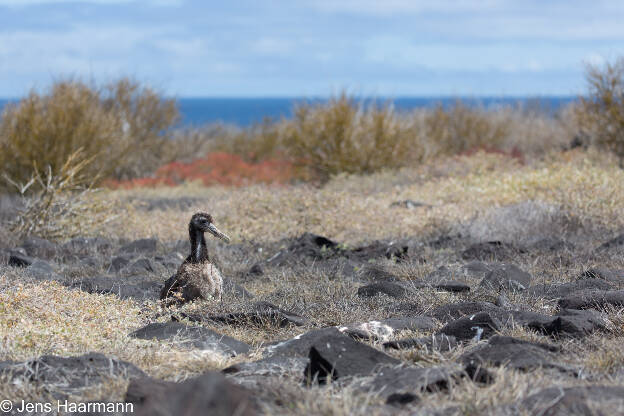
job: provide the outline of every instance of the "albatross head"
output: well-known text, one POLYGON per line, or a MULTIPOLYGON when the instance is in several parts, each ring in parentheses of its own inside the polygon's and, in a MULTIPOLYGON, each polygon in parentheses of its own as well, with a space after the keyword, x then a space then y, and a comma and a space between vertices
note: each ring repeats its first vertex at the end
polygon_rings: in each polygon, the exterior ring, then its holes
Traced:
POLYGON ((192 216, 189 226, 189 230, 198 230, 202 232, 208 232, 216 237, 221 239, 227 242, 230 242, 230 238, 225 234, 218 229, 214 224, 213 219, 211 215, 203 212, 198 212, 192 216))

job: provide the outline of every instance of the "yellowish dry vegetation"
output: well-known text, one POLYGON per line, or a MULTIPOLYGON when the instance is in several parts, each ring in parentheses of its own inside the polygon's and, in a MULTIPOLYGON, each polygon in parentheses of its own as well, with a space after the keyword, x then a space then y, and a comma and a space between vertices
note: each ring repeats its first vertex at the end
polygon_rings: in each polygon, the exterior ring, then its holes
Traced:
POLYGON ((621 57, 613 62, 608 62, 603 66, 588 66, 586 73, 586 77, 589 91, 588 96, 581 99, 581 103, 576 110, 576 115, 586 140, 600 147, 611 151, 620 158, 620 165, 624 168, 624 58, 621 57))
POLYGON ((288 187, 255 186, 240 188, 205 188, 191 184, 184 187, 111 192, 111 197, 117 198, 132 195, 145 198, 193 196, 204 200, 183 211, 176 209, 154 211, 148 216, 139 211, 125 215, 114 229, 115 235, 131 238, 155 236, 163 240, 185 239, 185 223, 192 213, 199 209, 211 212, 220 226, 237 241, 254 240, 269 241, 297 235, 309 231, 352 244, 366 240, 432 233, 448 224, 464 221, 489 208, 529 200, 537 200, 559 205, 580 220, 616 229, 623 224, 623 208, 620 202, 624 197, 624 171, 618 168, 616 160, 593 153, 569 152, 543 162, 522 166, 512 159, 500 155, 480 153, 473 157, 462 157, 433 162, 422 167, 404 169, 397 172, 383 172, 366 176, 339 176, 321 188, 303 185, 288 187), (388 209, 392 201, 411 199, 432 205, 414 210, 388 209))
POLYGON ((2 274, 0 280, 0 360, 25 360, 47 354, 66 356, 79 355, 92 351, 104 353, 132 363, 153 376, 175 380, 208 370, 223 368, 230 359, 219 355, 189 352, 176 347, 174 343, 162 343, 128 338, 128 334, 147 323, 146 310, 133 301, 121 300, 114 295, 91 294, 78 290, 71 290, 55 282, 33 283, 16 282, 16 277, 2 274))
MULTIPOLYGON (((222 270, 234 277, 268 255, 261 247, 275 248, 275 241, 311 231, 350 246, 373 240, 417 236, 421 241, 450 234, 494 208, 530 201, 551 206, 585 234, 576 252, 518 257, 514 261, 534 276, 534 282, 567 282, 598 261, 586 254, 624 227, 624 172, 622 168, 622 63, 589 71, 590 97, 551 118, 537 112, 503 109, 492 112, 461 106, 399 114, 391 107, 363 107, 344 94, 323 105, 302 105, 292 120, 264 123, 245 130, 214 126, 199 130, 175 132, 176 141, 168 141, 166 132, 177 116, 174 102, 125 79, 100 89, 76 81, 60 82, 45 95, 33 92, 18 105, 6 108, 0 126, 0 163, 8 177, 24 184, 35 174, 36 192, 29 194, 20 218, 12 223, 13 238, 34 234, 61 241, 72 236, 103 235, 113 240, 155 237, 161 242, 187 239, 187 219, 197 210, 209 211, 234 243, 256 243, 259 252, 247 251, 244 259, 221 258, 222 270), (192 158, 212 150, 225 150, 257 161, 279 155, 308 170, 302 177, 316 182, 288 186, 206 187, 191 183, 172 188, 89 192, 98 172, 119 178, 147 175, 167 161, 192 158), (563 151, 581 127, 597 147, 609 149, 615 156, 603 154, 592 148, 563 151), (140 201, 181 198, 192 201, 182 209, 165 204, 150 211, 140 208, 140 201), (427 205, 411 209, 391 206, 401 200, 415 200, 427 205), (71 159, 83 151, 90 163, 71 159)), ((430 288, 414 291, 407 306, 381 295, 367 300, 356 295, 361 282, 340 279, 314 267, 270 270, 261 278, 245 282, 245 287, 257 297, 303 315, 310 322, 302 327, 279 328, 267 322, 247 326, 201 324, 252 345, 251 353, 234 358, 184 348, 175 342, 137 340, 127 335, 148 323, 169 321, 173 317, 193 326, 181 313, 212 314, 244 310, 250 303, 235 299, 220 303, 201 301, 170 310, 153 301, 120 300, 116 295, 91 294, 53 282, 35 281, 27 272, 7 267, 0 268, 0 360, 24 361, 45 354, 72 356, 95 351, 133 363, 151 376, 176 381, 260 357, 258 347, 320 327, 376 320, 404 314, 406 306, 421 314, 443 304, 464 301, 494 301, 499 293, 480 289, 458 294, 430 288)), ((449 409, 449 414, 485 415, 549 386, 585 385, 592 383, 622 385, 624 377, 624 314, 621 308, 606 309, 607 331, 579 340, 555 340, 522 327, 505 327, 500 334, 537 342, 556 342, 562 348, 561 363, 581 369, 579 379, 540 369, 527 373, 502 368, 493 370, 495 383, 483 387, 465 380, 452 382, 447 392, 422 394, 418 405, 404 408, 405 412, 449 409)), ((292 382, 272 379, 259 394, 269 397, 263 404, 266 414, 370 415, 388 413, 380 395, 333 386, 308 388, 292 382)), ((403 265, 384 260, 375 263, 407 283, 425 276, 450 258, 423 245, 422 260, 403 265)), ((447 353, 417 349, 385 352, 414 366, 453 365, 469 347, 461 346, 447 353)), ((122 400, 128 381, 118 377, 82 393, 75 400, 122 400)), ((555 300, 513 292, 508 298, 518 309, 553 314, 558 309, 555 300)), ((0 396, 43 401, 49 392, 24 385, 18 386, 0 381, 0 396)), ((431 335, 429 331, 398 331, 390 339, 431 335)), ((608 267, 624 268, 622 258, 599 258, 608 267)), ((69 278, 89 271, 58 266, 69 278)), ((475 290, 480 279, 463 277, 475 290)), ((219 245, 210 247, 218 254, 229 253, 219 245)), ((366 344, 382 350, 380 339, 366 344)))
MULTIPOLYGON (((552 155, 526 165, 506 156, 486 153, 442 159, 423 165, 361 176, 341 174, 320 188, 307 185, 281 187, 207 188, 192 184, 171 188, 102 192, 102 204, 118 204, 126 209, 102 231, 109 237, 131 239, 155 236, 162 242, 187 238, 187 219, 198 209, 212 213, 218 226, 238 243, 250 240, 266 243, 308 232, 321 234, 352 246, 365 241, 403 236, 435 236, 494 207, 532 200, 555 204, 589 229, 614 231, 624 226, 624 174, 615 159, 590 151, 577 150, 552 155), (186 209, 162 208, 146 211, 138 207, 137 200, 175 199, 183 197, 199 198, 186 209), (389 207, 393 201, 412 199, 431 205, 412 209, 389 207)), ((53 283, 32 281, 18 272, 5 271, 0 274, 0 360, 24 360, 44 354, 75 355, 94 350, 133 363, 152 376, 178 381, 209 370, 218 370, 239 361, 249 361, 259 357, 256 349, 247 356, 230 359, 221 356, 184 350, 169 342, 146 341, 129 338, 127 334, 150 322, 169 320, 171 313, 219 313, 240 310, 244 305, 233 300, 224 303, 196 302, 178 309, 165 310, 152 301, 121 300, 114 295, 90 294, 53 283)), ((359 283, 320 274, 313 269, 270 271, 266 278, 245 283, 245 287, 258 298, 305 315, 312 323, 303 327, 206 325, 212 329, 258 347, 269 341, 288 338, 316 327, 396 316, 396 311, 388 308, 388 297, 362 299, 356 295, 359 283)), ((497 368, 495 383, 483 388, 467 381, 453 384, 448 393, 423 393, 419 409, 458 408, 457 414, 480 415, 552 385, 582 385, 588 383, 539 370, 529 374, 497 368)), ((267 386, 282 403, 278 406, 267 400, 266 413, 342 415, 384 413, 383 401, 374 393, 364 394, 332 387, 308 388, 289 382, 272 381, 267 386)), ((581 368, 602 384, 620 384, 624 359, 618 348, 624 335, 624 320, 621 309, 607 310, 610 332, 589 337, 586 342, 564 341, 565 363, 581 368)), ((496 293, 457 294, 425 288, 409 300, 426 311, 443 304, 468 300, 495 301, 496 293)), ((462 347, 449 353, 413 350, 385 352, 417 366, 451 365, 466 349, 462 347)), ((560 267, 539 259, 520 265, 536 277, 566 281, 575 278, 571 270, 588 266, 582 262, 560 267)), ((437 267, 435 254, 423 249, 429 263, 405 266, 388 262, 382 265, 405 281, 422 277, 437 267)), ((556 304, 546 299, 510 293, 510 301, 524 309, 548 313, 555 312, 556 304)), ((82 399, 108 397, 122 398, 127 380, 114 380, 101 389, 84 395, 82 399)), ((550 338, 522 328, 506 328, 501 334, 539 342, 553 342, 550 338)), ((236 264, 231 259, 221 258, 225 271, 238 271, 248 266, 236 264)), ((393 335, 392 339, 431 334, 425 331, 404 331, 393 335)), ((41 392, 19 391, 22 397, 41 398, 41 392)), ((15 389, 0 384, 0 393, 17 394, 15 389)), ((382 349, 380 341, 368 345, 382 349)), ((264 258, 271 253, 262 253, 257 256, 264 258)))
MULTIPOLYGON (((32 91, 18 103, 7 105, 0 115, 0 162, 3 174, 15 181, 25 183, 31 178, 34 169, 46 170, 49 166, 55 176, 71 155, 80 149, 91 161, 86 172, 92 177, 99 175, 101 179, 113 176, 118 178, 149 174, 175 154, 171 153, 169 136, 165 132, 172 127, 178 116, 175 100, 163 98, 154 90, 128 78, 123 78, 107 85, 99 86, 72 79, 58 81, 47 91, 32 91)), ((0 181, 0 189, 6 190, 6 181, 0 181)))

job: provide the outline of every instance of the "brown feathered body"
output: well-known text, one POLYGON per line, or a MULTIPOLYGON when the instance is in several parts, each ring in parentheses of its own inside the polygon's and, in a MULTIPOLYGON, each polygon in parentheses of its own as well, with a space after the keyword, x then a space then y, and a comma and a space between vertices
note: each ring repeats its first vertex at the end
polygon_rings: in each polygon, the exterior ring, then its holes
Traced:
POLYGON ((222 295, 223 278, 217 267, 209 261, 201 263, 183 263, 178 270, 176 277, 179 282, 182 296, 186 300, 191 300, 197 298, 208 299, 212 298, 220 300, 222 295))
POLYGON ((178 269, 177 273, 166 281, 160 295, 161 300, 169 298, 175 301, 182 303, 197 299, 213 299, 220 300, 222 296, 223 278, 219 270, 209 257, 204 235, 204 231, 209 231, 218 237, 228 241, 228 237, 216 229, 212 223, 212 217, 204 213, 199 213, 194 215, 189 224, 189 235, 191 246, 191 252, 178 269))

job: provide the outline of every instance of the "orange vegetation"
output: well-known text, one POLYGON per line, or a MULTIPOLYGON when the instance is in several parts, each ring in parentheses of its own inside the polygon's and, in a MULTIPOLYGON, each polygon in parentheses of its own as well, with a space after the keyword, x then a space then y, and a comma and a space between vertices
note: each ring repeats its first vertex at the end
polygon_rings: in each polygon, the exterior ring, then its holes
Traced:
POLYGON ((174 186, 183 182, 198 181, 207 186, 213 185, 242 186, 257 183, 280 184, 290 182, 294 177, 293 165, 285 160, 269 159, 258 162, 247 162, 241 157, 237 155, 223 152, 212 152, 201 158, 188 163, 180 162, 173 162, 160 167, 152 177, 140 178, 120 181, 111 179, 106 181, 105 185, 111 188, 120 188, 127 189, 139 187, 174 186))

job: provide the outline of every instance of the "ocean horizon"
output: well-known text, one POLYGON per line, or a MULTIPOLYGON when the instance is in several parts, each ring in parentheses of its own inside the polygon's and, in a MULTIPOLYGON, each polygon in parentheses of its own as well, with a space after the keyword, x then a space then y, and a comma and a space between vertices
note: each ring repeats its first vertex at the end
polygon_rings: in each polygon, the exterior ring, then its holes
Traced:
MULTIPOLYGON (((283 97, 267 98, 226 98, 212 97, 208 98, 177 98, 181 118, 179 127, 197 127, 209 124, 220 123, 245 127, 261 122, 266 119, 275 120, 292 117, 294 108, 298 105, 304 103, 322 103, 327 102, 328 98, 283 97)), ((391 103, 398 112, 405 112, 420 108, 429 108, 439 105, 449 107, 458 101, 470 107, 481 107, 487 109, 494 109, 504 107, 514 107, 535 110, 551 114, 576 100, 576 96, 488 97, 477 97, 423 96, 421 97, 410 97, 388 98, 381 97, 369 98, 354 98, 362 103, 381 105, 385 103, 391 103)), ((18 98, 0 99, 0 112, 7 103, 20 101, 18 98)))

